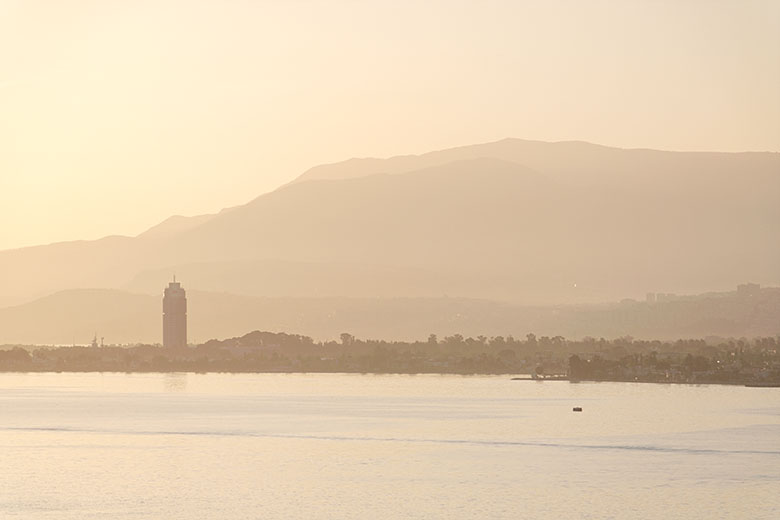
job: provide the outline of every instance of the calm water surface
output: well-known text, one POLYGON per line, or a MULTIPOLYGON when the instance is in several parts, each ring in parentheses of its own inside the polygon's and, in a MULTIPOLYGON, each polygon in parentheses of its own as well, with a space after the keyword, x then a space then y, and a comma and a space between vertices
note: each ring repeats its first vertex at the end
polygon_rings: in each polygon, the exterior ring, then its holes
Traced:
POLYGON ((163 519, 387 519, 394 518, 491 519, 605 519, 780 518, 780 389, 715 386, 510 381, 508 377, 261 374, 0 374, 0 519, 158 518, 163 519), (572 406, 583 406, 583 413, 572 413, 572 406))

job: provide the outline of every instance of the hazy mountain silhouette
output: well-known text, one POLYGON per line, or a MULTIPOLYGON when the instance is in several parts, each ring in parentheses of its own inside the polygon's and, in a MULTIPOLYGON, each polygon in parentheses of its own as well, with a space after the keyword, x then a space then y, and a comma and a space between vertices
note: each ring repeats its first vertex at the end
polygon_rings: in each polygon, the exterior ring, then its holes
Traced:
MULTIPOLYGON (((662 303, 626 302, 619 304, 537 307, 461 298, 266 298, 194 291, 188 291, 189 309, 189 338, 194 342, 237 336, 256 329, 309 335, 318 340, 339 338, 340 333, 347 331, 360 337, 393 340, 425 340, 431 332, 442 337, 455 334, 474 337, 497 335, 523 337, 528 333, 575 338, 587 336, 613 338, 626 335, 647 339, 701 338, 710 335, 733 337, 773 336, 780 333, 780 289, 769 288, 747 297, 733 293, 711 294, 662 303)), ((161 342, 161 295, 144 295, 115 290, 88 289, 63 291, 23 305, 0 309, 0 344, 87 344, 96 333, 108 343, 161 342)))
POLYGON ((176 215, 171 217, 147 230, 138 237, 146 238, 158 238, 168 236, 194 228, 206 222, 214 217, 214 214, 206 214, 190 217, 176 215))
POLYGON ((692 153, 617 149, 577 142, 547 143, 510 139, 499 142, 389 159, 358 159, 314 168, 292 183, 243 205, 215 215, 169 221, 135 238, 109 237, 98 241, 65 243, 0 252, 0 305, 18 304, 60 290, 84 287, 124 288, 156 293, 172 272, 186 272, 187 288, 263 296, 431 297, 444 295, 532 303, 604 301, 656 291, 688 293, 729 289, 746 279, 772 285, 780 279, 780 245, 776 223, 780 221, 780 153, 692 153))
POLYGON ((617 176, 629 180, 636 180, 645 176, 670 178, 677 177, 676 183, 684 183, 685 179, 678 177, 683 174, 694 180, 695 176, 703 174, 710 176, 711 180, 717 180, 719 175, 729 176, 742 170, 772 174, 772 164, 776 168, 779 154, 763 152, 729 153, 707 152, 674 152, 645 149, 622 149, 598 145, 580 141, 547 142, 509 138, 501 141, 453 148, 416 155, 395 156, 387 159, 365 158, 355 158, 337 163, 315 166, 296 179, 293 183, 315 180, 337 180, 379 174, 392 174, 405 173, 457 161, 488 157, 517 163, 545 173, 561 180, 595 182, 617 176))

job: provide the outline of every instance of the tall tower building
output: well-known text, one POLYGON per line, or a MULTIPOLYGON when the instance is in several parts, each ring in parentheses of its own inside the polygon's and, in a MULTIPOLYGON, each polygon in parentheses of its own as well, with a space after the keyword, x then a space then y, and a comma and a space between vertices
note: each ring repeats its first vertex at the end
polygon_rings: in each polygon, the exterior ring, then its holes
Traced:
POLYGON ((163 346, 169 348, 181 348, 187 346, 187 307, 186 294, 180 283, 176 282, 175 278, 164 291, 163 304, 163 346))

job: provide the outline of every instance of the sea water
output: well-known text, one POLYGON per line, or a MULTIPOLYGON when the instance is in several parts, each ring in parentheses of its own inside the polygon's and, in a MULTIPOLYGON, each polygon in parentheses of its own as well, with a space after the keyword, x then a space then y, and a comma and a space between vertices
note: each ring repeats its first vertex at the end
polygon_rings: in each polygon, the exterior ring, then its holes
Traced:
POLYGON ((607 519, 780 518, 780 389, 733 386, 512 381, 508 376, 371 375, 333 374, 204 374, 33 373, 0 375, 0 519, 370 519, 607 519))

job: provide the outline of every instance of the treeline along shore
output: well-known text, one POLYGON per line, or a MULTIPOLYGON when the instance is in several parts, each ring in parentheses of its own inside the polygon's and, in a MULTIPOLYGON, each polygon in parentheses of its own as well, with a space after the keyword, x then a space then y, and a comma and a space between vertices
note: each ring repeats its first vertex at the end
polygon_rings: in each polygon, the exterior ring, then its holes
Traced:
POLYGON ((398 342, 359 339, 348 333, 342 334, 339 341, 316 342, 307 336, 256 331, 240 337, 210 341, 194 346, 170 350, 156 345, 68 347, 26 346, 4 346, 0 352, 0 371, 9 372, 321 372, 347 373, 530 374, 539 379, 567 376, 571 380, 743 384, 780 384, 780 338, 774 337, 732 340, 681 339, 676 341, 649 341, 623 337, 611 340, 591 338, 569 340, 560 336, 551 337, 528 334, 525 338, 503 337, 464 337, 457 334, 441 338, 431 334, 426 341, 398 342))

